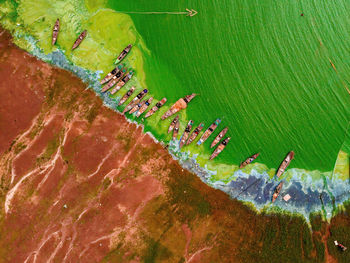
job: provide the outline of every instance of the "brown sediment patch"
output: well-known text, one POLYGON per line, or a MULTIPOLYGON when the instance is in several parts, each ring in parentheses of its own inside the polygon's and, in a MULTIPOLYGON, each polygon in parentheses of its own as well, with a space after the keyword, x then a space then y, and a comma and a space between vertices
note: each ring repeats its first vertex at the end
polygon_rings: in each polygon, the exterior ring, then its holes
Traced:
POLYGON ((0 155, 9 148, 12 142, 18 134, 22 132, 31 125, 31 121, 39 114, 44 98, 44 93, 40 85, 48 76, 47 71, 42 69, 50 69, 50 67, 41 62, 36 62, 36 58, 30 56, 18 49, 14 49, 10 39, 9 33, 0 28, 0 41, 1 45, 0 50, 0 62, 2 65, 0 68, 0 96, 1 100, 0 107, 0 155), (31 67, 23 63, 24 59, 30 62, 31 67))
MULTIPOLYGON (((5 49, 0 51, 0 74, 3 68, 13 68, 3 79, 0 90, 12 83, 30 83, 21 86, 21 102, 29 101, 29 106, 18 103, 15 92, 6 94, 9 102, 0 106, 2 112, 12 111, 10 115, 6 115, 6 122, 14 122, 18 115, 25 114, 18 125, 9 124, 8 134, 0 138, 0 172, 0 202, 3 208, 0 214, 0 258, 5 262, 85 262, 277 262, 317 262, 322 253, 316 249, 307 225, 302 219, 283 215, 257 215, 240 202, 231 199, 224 193, 206 185, 196 176, 182 169, 160 145, 153 142, 150 136, 143 134, 141 128, 127 122, 124 117, 103 106, 100 99, 77 78, 62 70, 50 66, 28 55, 11 44, 6 37, 1 36, 0 43, 5 49), (15 74, 11 73, 20 65, 15 74)), ((336 253, 329 244, 331 237, 325 236, 331 256, 336 253)), ((341 219, 342 224, 348 224, 347 220, 341 219)))

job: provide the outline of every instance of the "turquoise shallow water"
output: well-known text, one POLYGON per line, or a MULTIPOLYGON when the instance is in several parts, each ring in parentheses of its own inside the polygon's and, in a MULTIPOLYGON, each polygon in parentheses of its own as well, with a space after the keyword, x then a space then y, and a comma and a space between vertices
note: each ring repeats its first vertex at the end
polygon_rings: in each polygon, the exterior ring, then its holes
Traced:
MULTIPOLYGON (((350 9, 350 3, 345 1, 321 3, 317 1, 275 1, 219 0, 166 1, 156 0, 152 1, 109 1, 108 6, 118 11, 182 11, 186 8, 193 8, 199 12, 197 16, 191 18, 180 15, 148 15, 130 14, 139 32, 151 53, 145 55, 146 82, 151 92, 159 98, 166 96, 171 104, 181 96, 194 92, 200 93, 200 97, 190 102, 186 117, 193 119, 196 125, 203 121, 207 126, 218 117, 223 119, 220 129, 228 125, 231 141, 225 150, 217 159, 217 163, 237 164, 253 153, 260 151, 259 162, 277 168, 287 151, 294 150, 297 156, 290 166, 310 170, 331 171, 342 143, 350 114, 350 97, 346 90, 349 83, 350 62, 347 58, 350 53, 350 20, 348 16, 350 9), (336 66, 336 72, 332 66, 330 60, 336 66)), ((157 129, 145 127, 157 135, 157 129)), ((158 134, 161 139, 165 135, 158 134)))

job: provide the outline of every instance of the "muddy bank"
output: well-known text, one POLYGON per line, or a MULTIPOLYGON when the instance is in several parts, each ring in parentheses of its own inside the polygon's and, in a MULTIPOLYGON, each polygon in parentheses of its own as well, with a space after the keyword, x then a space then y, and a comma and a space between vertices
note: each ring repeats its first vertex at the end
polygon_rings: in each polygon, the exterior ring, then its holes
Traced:
POLYGON ((124 117, 103 106, 100 99, 77 78, 67 72, 44 63, 18 49, 9 42, 9 35, 1 29, 0 44, 0 96, 5 99, 0 106, 0 160, 1 186, 0 257, 3 262, 247 262, 280 262, 281 258, 286 262, 318 262, 331 261, 347 262, 347 253, 340 254, 332 245, 333 239, 341 239, 342 243, 350 242, 350 230, 349 219, 346 212, 334 219, 336 223, 330 226, 318 219, 312 220, 314 232, 310 231, 308 226, 302 218, 285 215, 258 215, 240 202, 230 199, 225 193, 211 188, 200 181, 198 177, 182 169, 160 145, 156 144, 135 125, 127 122, 124 117))

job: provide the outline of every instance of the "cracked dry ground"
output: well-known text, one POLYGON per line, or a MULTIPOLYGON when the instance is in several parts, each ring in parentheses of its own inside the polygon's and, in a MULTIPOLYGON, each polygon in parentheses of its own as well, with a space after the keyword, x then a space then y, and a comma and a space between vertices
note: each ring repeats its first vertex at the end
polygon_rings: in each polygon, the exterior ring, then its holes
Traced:
MULTIPOLYGON (((143 134, 141 128, 127 122, 124 117, 103 106, 100 99, 77 78, 65 71, 39 61, 13 45, 7 32, 0 30, 0 99, 0 174, 1 178, 0 201, 0 262, 211 262, 282 262, 315 262, 322 262, 327 259, 334 260, 329 254, 325 255, 322 231, 312 234, 304 220, 298 217, 256 214, 241 203, 230 199, 227 195, 204 184, 194 175, 182 169, 159 144, 154 143, 148 135, 143 134)), ((338 219, 348 228, 348 218, 346 214, 344 219, 338 219)), ((332 248, 331 252, 342 262, 348 262, 336 256, 340 253, 332 248)))

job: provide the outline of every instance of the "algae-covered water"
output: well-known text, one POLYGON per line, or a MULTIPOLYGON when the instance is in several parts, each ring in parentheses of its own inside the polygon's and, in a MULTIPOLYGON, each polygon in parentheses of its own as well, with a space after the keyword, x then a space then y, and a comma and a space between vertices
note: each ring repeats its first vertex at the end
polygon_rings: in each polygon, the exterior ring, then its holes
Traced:
POLYGON ((172 1, 157 0, 149 1, 117 1, 109 0, 108 5, 117 11, 182 11, 186 8, 193 8, 199 12, 197 16, 191 18, 180 15, 152 15, 130 14, 137 29, 151 53, 145 60, 146 81, 151 91, 159 97, 165 96, 173 103, 178 97, 193 92, 200 93, 200 97, 191 102, 187 111, 187 118, 193 119, 197 125, 202 120, 207 126, 218 117, 222 118, 221 128, 228 126, 231 140, 225 151, 218 157, 217 162, 222 162, 238 164, 248 156, 256 152, 262 152, 258 160, 270 167, 277 167, 288 151, 294 150, 297 156, 290 166, 312 170, 328 171, 333 169, 334 163, 343 140, 350 114, 350 96, 344 86, 349 84, 350 22, 348 16, 350 9, 350 3, 346 1, 285 1, 210 0, 172 1), (337 71, 332 68, 330 59, 335 66, 337 71))
MULTIPOLYGON (((287 2, 238 0, 146 1, 62 0, 58 1, 38 0, 0 0, 0 23, 12 33, 16 44, 39 58, 71 71, 86 81, 104 101, 106 105, 115 109, 119 99, 133 84, 136 88, 135 94, 143 88, 149 88, 149 96, 155 97, 154 104, 163 97, 167 97, 168 103, 149 119, 138 121, 160 141, 170 145, 169 150, 186 168, 197 173, 203 181, 228 193, 233 197, 250 202, 260 209, 270 209, 271 194, 279 181, 272 175, 290 149, 295 151, 295 158, 281 179, 286 180, 280 197, 289 194, 293 197, 287 203, 280 198, 276 201, 275 206, 307 215, 314 210, 322 210, 325 217, 330 217, 349 196, 350 187, 349 176, 350 131, 348 127, 350 112, 350 59, 350 20, 347 16, 350 10, 350 3, 343 1, 320 3, 316 1, 291 1, 287 2), (204 121, 206 129, 216 118, 221 118, 222 122, 214 135, 227 126, 232 139, 224 151, 213 161, 208 161, 211 151, 209 146, 213 136, 204 145, 198 146, 194 143, 179 150, 177 142, 170 142, 171 136, 166 133, 171 118, 161 122, 160 117, 176 99, 194 92, 199 94, 181 114, 181 133, 189 119, 194 120, 195 126, 204 121), (102 94, 98 80, 113 69, 115 58, 125 46, 131 43, 135 46, 123 62, 127 68, 135 70, 135 77, 116 95, 102 94), (133 14, 128 12, 184 11, 191 7, 199 12, 193 17, 170 14, 133 14), (51 46, 52 27, 58 17, 62 23, 56 46, 51 46), (255 163, 239 170, 238 164, 256 151, 261 153, 255 163), (84 28, 89 32, 77 50, 71 51, 72 43, 84 28)), ((131 119, 136 120, 134 116, 126 115, 131 119)))

